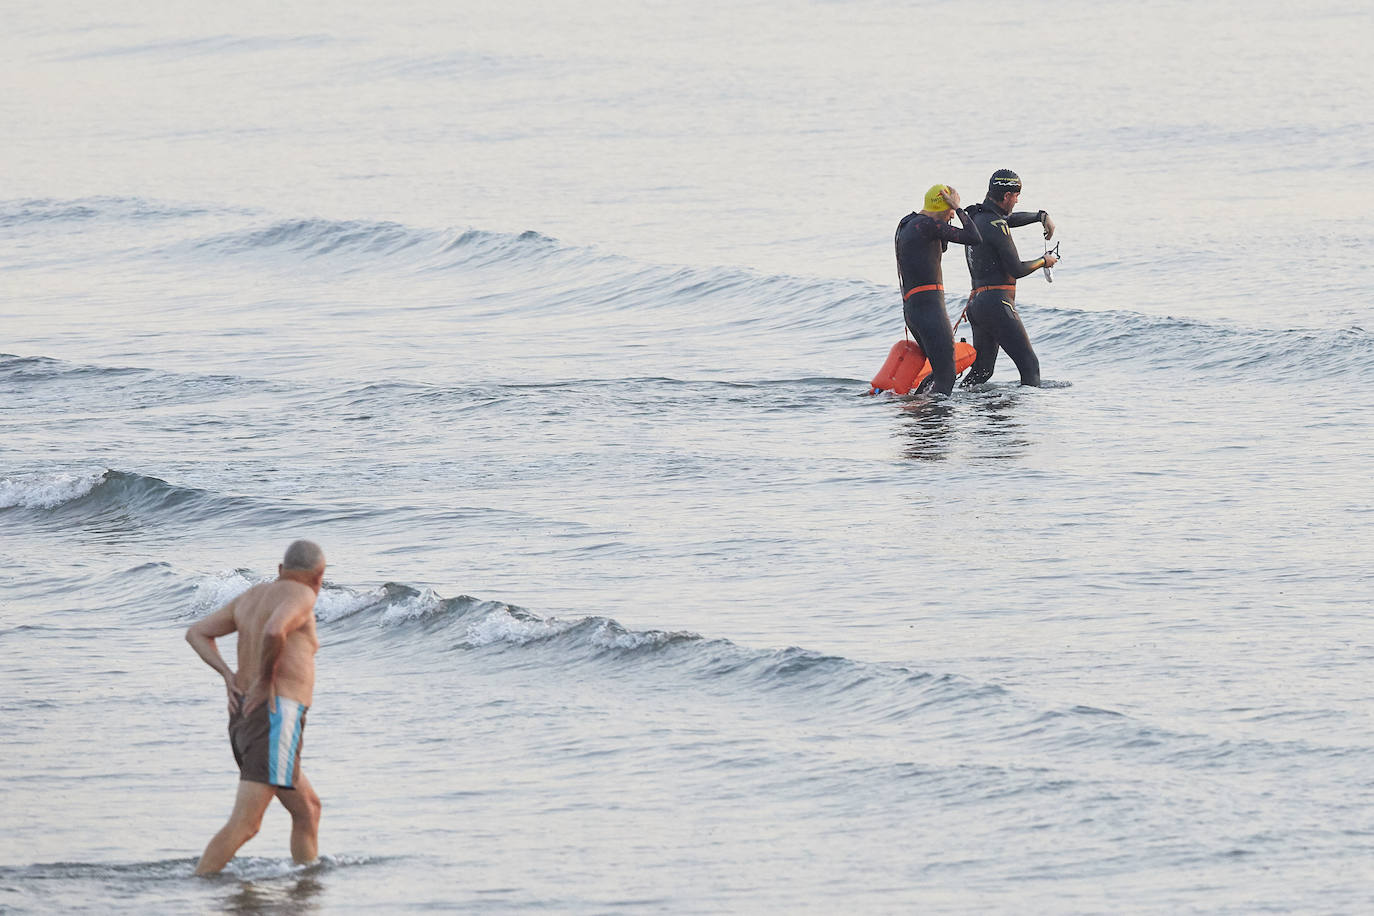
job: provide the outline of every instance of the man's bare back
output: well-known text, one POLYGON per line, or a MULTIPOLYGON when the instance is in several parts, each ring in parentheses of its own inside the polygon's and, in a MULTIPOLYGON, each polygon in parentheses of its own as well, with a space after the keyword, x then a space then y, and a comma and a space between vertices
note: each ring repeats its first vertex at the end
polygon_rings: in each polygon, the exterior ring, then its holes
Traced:
POLYGON ((233 682, 241 694, 246 695, 262 680, 263 652, 269 624, 274 618, 287 621, 300 620, 300 625, 285 634, 276 661, 275 674, 269 678, 275 695, 295 700, 308 707, 312 703, 315 674, 314 658, 319 646, 313 609, 317 594, 308 586, 292 579, 279 579, 272 582, 255 585, 226 605, 238 635, 238 668, 233 682))
POLYGON ((189 628, 185 637, 200 657, 223 677, 228 698, 230 744, 240 773, 239 789, 229 821, 208 844, 195 871, 199 874, 218 872, 257 831, 266 808, 275 796, 292 814, 291 853, 297 863, 308 863, 317 857, 320 799, 299 766, 306 715, 313 700, 315 656, 319 646, 313 609, 326 567, 323 551, 311 541, 295 541, 288 548, 276 581, 255 585, 189 628), (216 638, 238 633, 238 671, 228 668, 215 643, 216 638))

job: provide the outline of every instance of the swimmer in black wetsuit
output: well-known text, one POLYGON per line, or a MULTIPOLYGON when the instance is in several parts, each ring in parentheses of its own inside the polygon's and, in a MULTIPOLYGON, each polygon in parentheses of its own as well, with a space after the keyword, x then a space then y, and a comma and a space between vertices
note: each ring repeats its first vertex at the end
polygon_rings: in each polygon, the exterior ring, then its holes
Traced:
POLYGON ((954 339, 945 304, 941 261, 950 241, 970 246, 977 245, 981 240, 979 230, 960 205, 958 193, 947 185, 935 185, 926 192, 923 210, 909 214, 899 222, 894 239, 904 305, 904 321, 931 365, 931 375, 921 389, 949 395, 955 380, 954 339), (958 215, 962 229, 951 226, 951 218, 958 215))
POLYGON ((1014 212, 1021 188, 1021 180, 1013 171, 1002 169, 992 174, 986 199, 968 210, 981 236, 981 244, 965 250, 973 288, 967 310, 977 356, 962 385, 980 384, 992 376, 999 347, 1007 352, 1019 369, 1022 385, 1037 386, 1041 384, 1039 362, 1015 307, 1016 280, 1036 270, 1053 266, 1058 259, 1052 252, 1032 261, 1021 261, 1009 230, 1039 221, 1043 226, 1046 241, 1054 234, 1054 224, 1046 212, 1014 212))

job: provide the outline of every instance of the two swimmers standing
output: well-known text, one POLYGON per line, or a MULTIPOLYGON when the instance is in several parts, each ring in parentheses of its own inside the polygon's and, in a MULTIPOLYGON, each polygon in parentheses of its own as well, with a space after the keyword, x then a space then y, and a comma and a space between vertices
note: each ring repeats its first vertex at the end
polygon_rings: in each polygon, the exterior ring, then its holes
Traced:
POLYGON ((1015 308, 1015 281, 1036 270, 1053 266, 1058 259, 1052 252, 1032 261, 1020 261, 1009 229, 1040 222, 1048 241, 1055 228, 1046 211, 1018 212, 1014 211, 1022 184, 1015 172, 1003 169, 992 173, 985 201, 963 210, 957 192, 947 185, 935 185, 926 192, 922 210, 907 215, 898 224, 894 240, 904 303, 905 323, 925 354, 932 370, 927 390, 949 395, 956 378, 953 330, 946 312, 941 261, 950 241, 964 245, 973 288, 967 310, 977 357, 963 385, 983 383, 992 375, 999 347, 1007 352, 1019 368, 1022 385, 1040 385, 1039 363, 1015 308), (956 215, 961 226, 951 225, 956 215))

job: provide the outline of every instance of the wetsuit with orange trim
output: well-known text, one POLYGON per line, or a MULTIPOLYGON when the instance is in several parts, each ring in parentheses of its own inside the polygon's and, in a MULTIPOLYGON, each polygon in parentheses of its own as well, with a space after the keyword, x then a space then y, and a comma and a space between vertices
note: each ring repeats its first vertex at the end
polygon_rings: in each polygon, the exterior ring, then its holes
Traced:
POLYGON ((905 323, 929 361, 932 371, 928 381, 921 389, 947 394, 952 390, 955 379, 954 339, 945 303, 941 261, 950 241, 973 247, 981 241, 979 230, 963 208, 954 210, 962 228, 918 212, 910 213, 899 222, 894 241, 904 304, 905 323))
POLYGON ((1015 307, 1016 280, 1044 267, 1047 260, 1043 257, 1028 261, 1021 261, 1009 230, 1045 220, 1045 211, 1004 213, 990 198, 968 208, 974 224, 980 230, 981 244, 965 249, 972 285, 967 312, 977 356, 962 384, 971 385, 987 381, 993 374, 999 347, 1011 357, 1019 370, 1022 385, 1037 386, 1041 383, 1039 361, 1015 307))

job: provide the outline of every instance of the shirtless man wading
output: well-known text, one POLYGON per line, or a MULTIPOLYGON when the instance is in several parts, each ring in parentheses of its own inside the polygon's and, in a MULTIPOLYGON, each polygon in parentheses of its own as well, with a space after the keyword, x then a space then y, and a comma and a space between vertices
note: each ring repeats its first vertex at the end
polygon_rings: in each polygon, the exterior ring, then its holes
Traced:
POLYGON ((264 813, 275 796, 292 816, 291 851, 295 863, 306 864, 318 858, 318 829, 322 803, 299 766, 306 713, 311 703, 315 676, 314 657, 319 646, 313 610, 326 565, 322 549, 311 541, 297 540, 288 547, 275 582, 257 584, 189 628, 185 637, 201 658, 224 677, 228 698, 230 744, 241 773, 235 804, 227 824, 210 840, 196 868, 197 875, 218 872, 258 830, 264 813), (218 652, 215 639, 237 631, 239 672, 232 671, 218 652))

